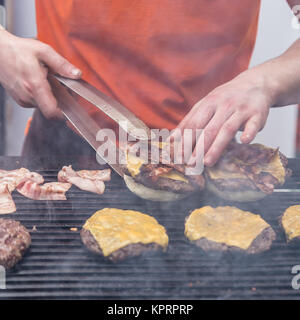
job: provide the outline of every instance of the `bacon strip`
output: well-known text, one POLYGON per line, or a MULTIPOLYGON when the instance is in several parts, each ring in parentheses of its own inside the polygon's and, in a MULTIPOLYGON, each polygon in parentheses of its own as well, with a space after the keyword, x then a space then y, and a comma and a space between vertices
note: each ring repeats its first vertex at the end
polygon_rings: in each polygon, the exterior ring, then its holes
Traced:
POLYGON ((76 172, 76 174, 80 177, 85 179, 89 179, 95 181, 95 180, 106 181, 110 181, 111 177, 111 170, 109 169, 106 169, 102 170, 81 170, 76 172))
POLYGON ((14 191, 18 184, 22 183, 21 182, 29 179, 39 184, 43 183, 44 181, 44 177, 39 174, 34 172, 30 172, 27 168, 22 168, 8 171, 4 170, 0 170, 0 183, 3 184, 7 184, 8 188, 10 192, 14 191))
POLYGON ((148 177, 152 179, 154 181, 156 181, 161 175, 166 174, 173 170, 172 168, 168 167, 163 167, 156 165, 149 164, 144 166, 143 170, 148 173, 148 177))
POLYGON ((13 192, 19 184, 29 179, 39 184, 44 182, 44 178, 39 174, 34 172, 30 172, 27 168, 22 168, 8 171, 6 170, 0 170, 0 214, 5 214, 12 213, 16 211, 16 207, 13 199, 10 192, 13 192))
POLYGON ((26 180, 26 181, 21 182, 17 187, 18 192, 22 194, 24 196, 31 199, 36 200, 66 200, 66 198, 65 194, 69 189, 72 185, 68 183, 57 182, 45 183, 44 185, 40 185, 35 182, 30 180, 26 180))
POLYGON ((86 191, 102 195, 105 190, 105 185, 103 181, 109 181, 110 179, 111 169, 99 170, 88 170, 74 171, 71 166, 65 166, 58 172, 58 181, 63 182, 67 182, 72 184, 76 186, 80 189, 86 191))
POLYGON ((12 198, 11 194, 8 187, 8 184, 4 183, 1 183, 0 186, 0 214, 7 214, 12 213, 16 211, 16 207, 13 199, 12 198))

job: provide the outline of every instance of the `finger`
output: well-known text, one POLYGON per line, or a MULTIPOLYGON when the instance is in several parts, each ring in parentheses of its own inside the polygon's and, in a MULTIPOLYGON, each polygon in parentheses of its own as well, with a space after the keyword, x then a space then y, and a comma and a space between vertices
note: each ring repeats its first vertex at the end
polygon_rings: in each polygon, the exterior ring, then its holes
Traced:
POLYGON ((37 107, 35 102, 33 101, 35 100, 24 101, 19 99, 15 99, 15 100, 19 106, 23 107, 24 108, 35 108, 37 107))
POLYGON ((45 117, 49 119, 62 119, 64 118, 62 112, 58 109, 56 100, 52 93, 51 88, 47 80, 45 79, 44 79, 40 81, 40 86, 35 89, 34 94, 34 98, 37 105, 45 117))
POLYGON ((261 117, 260 115, 256 115, 249 119, 245 125, 245 128, 242 135, 240 139, 242 143, 248 144, 249 143, 254 139, 257 134, 262 128, 263 127, 265 122, 261 117))
POLYGON ((175 134, 170 136, 176 140, 182 139, 182 150, 184 157, 186 163, 188 160, 192 154, 192 152, 201 133, 201 131, 207 124, 213 116, 215 112, 215 108, 210 105, 206 105, 203 107, 199 105, 195 105, 197 108, 197 110, 189 113, 179 125, 176 130, 175 134), (189 144, 186 146, 187 142, 189 144))
POLYGON ((61 75, 62 76, 77 79, 81 77, 81 71, 67 60, 57 53, 52 47, 47 45, 43 45, 39 52, 39 56, 40 60, 54 72, 61 75))
POLYGON ((215 112, 215 107, 213 104, 209 103, 204 99, 202 99, 202 100, 195 104, 192 109, 184 118, 180 123, 177 128, 183 129, 187 128, 192 129, 196 128, 200 129, 204 128, 211 119, 213 116, 215 112))
POLYGON ((26 86, 20 84, 23 82, 17 81, 16 81, 12 87, 8 87, 8 86, 4 84, 3 86, 5 90, 10 96, 18 105, 23 107, 26 108, 31 108, 36 107, 36 104, 29 90, 27 90, 26 86))
POLYGON ((36 106, 36 104, 34 100, 27 94, 26 93, 22 94, 21 95, 20 90, 17 95, 14 91, 6 90, 16 103, 20 106, 24 108, 35 108, 36 106))
POLYGON ((204 138, 204 153, 206 154, 216 137, 224 123, 231 117, 234 111, 233 110, 229 110, 225 112, 221 109, 219 109, 216 113, 215 115, 208 124, 203 130, 204 138))
POLYGON ((232 109, 228 109, 226 112, 223 108, 218 110, 214 116, 203 130, 199 139, 194 149, 193 153, 188 162, 189 165, 194 165, 196 160, 199 160, 197 155, 196 157, 196 155, 199 150, 203 150, 204 156, 214 141, 219 131, 226 120, 231 116, 234 111, 232 109))
POLYGON ((241 126, 244 122, 243 114, 235 113, 223 124, 214 141, 209 149, 206 154, 204 160, 204 164, 207 166, 213 166, 218 160, 227 146, 232 140, 241 126))

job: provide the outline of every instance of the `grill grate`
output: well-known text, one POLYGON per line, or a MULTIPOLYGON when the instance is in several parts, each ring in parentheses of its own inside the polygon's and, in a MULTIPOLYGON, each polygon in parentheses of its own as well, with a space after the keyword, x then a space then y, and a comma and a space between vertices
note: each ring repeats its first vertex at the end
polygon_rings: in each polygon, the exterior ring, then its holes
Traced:
MULTIPOLYGON (((0 298, 61 298, 70 299, 74 298, 107 299, 202 299, 270 298, 274 299, 285 298, 291 299, 300 297, 300 292, 291 288, 291 267, 300 263, 300 246, 296 243, 287 245, 278 221, 279 217, 288 206, 300 203, 299 192, 277 192, 263 200, 248 204, 229 203, 216 198, 212 199, 205 195, 199 197, 193 196, 188 199, 174 203, 155 203, 139 199, 126 189, 122 180, 114 175, 112 181, 106 184, 107 188, 102 197, 73 188, 67 193, 68 200, 64 202, 39 202, 26 199, 17 193, 12 194, 17 206, 17 212, 6 217, 20 220, 30 231, 35 225, 37 230, 31 232, 32 240, 31 249, 17 266, 7 274, 6 290, 0 290, 0 298), (89 253, 81 243, 79 232, 85 220, 102 207, 113 207, 137 210, 153 215, 165 226, 170 238, 170 245, 166 254, 129 260, 118 264, 113 264, 89 253), (261 215, 276 231, 277 238, 270 251, 254 256, 247 256, 243 254, 206 254, 186 241, 183 234, 185 218, 190 210, 208 204, 213 206, 229 204, 261 215), (77 232, 71 231, 70 228, 78 228, 77 232)), ((0 157, 1 168, 12 169, 22 165, 41 173, 47 181, 55 181, 58 169, 63 165, 72 163, 75 169, 94 167, 98 167, 88 160, 53 159, 29 161, 25 159, 0 157), (54 170, 42 170, 43 166, 54 170)), ((297 189, 300 175, 300 170, 294 169, 294 176, 283 188, 297 189)), ((297 161, 291 160, 291 167, 296 169, 297 161)))

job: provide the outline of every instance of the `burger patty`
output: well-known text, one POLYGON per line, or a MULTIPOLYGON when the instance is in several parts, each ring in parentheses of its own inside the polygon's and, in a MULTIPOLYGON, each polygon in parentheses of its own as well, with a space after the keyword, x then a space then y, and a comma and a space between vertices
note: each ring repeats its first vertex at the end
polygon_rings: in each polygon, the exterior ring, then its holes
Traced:
POLYGON ((194 244, 202 249, 207 252, 217 251, 221 251, 244 252, 247 254, 256 254, 270 249, 271 246, 276 237, 274 230, 270 227, 265 228, 252 242, 248 249, 244 250, 238 247, 233 246, 229 246, 223 243, 219 243, 203 238, 193 241, 194 244))
POLYGON ((1 217, 0 222, 0 265, 4 266, 7 269, 14 267, 22 258, 25 253, 29 247, 31 243, 31 238, 29 233, 27 229, 17 221, 9 219, 2 219, 1 217))
POLYGON ((205 174, 206 179, 212 182, 218 189, 218 190, 222 191, 226 190, 227 191, 235 191, 254 190, 259 190, 256 186, 251 180, 234 178, 232 179, 211 179, 210 175, 206 173, 205 174))
POLYGON ((280 217, 280 225, 284 231, 286 238, 287 243, 291 241, 295 242, 295 241, 299 242, 300 238, 300 205, 295 205, 288 207, 280 217))
POLYGON ((144 185, 147 187, 160 190, 164 190, 177 193, 189 193, 195 191, 195 187, 191 184, 186 182, 162 177, 158 177, 154 180, 147 177, 142 171, 141 173, 135 176, 134 179, 135 181, 144 185))
MULTIPOLYGON (((154 144, 149 141, 149 144, 147 150, 148 159, 144 159, 146 163, 142 164, 137 174, 132 175, 125 164, 123 168, 125 174, 132 177, 134 181, 147 187, 156 190, 162 190, 175 193, 186 194, 190 193, 199 189, 203 189, 205 185, 205 180, 203 174, 186 175, 186 164, 178 164, 173 162, 174 158, 174 153, 173 144, 170 145, 166 143, 169 147, 163 147, 164 143, 160 143, 163 145, 154 144), (172 178, 162 176, 168 173, 173 173, 173 172, 182 176, 186 181, 179 180, 172 178), (156 163, 151 162, 151 155, 152 149, 157 151, 157 155, 155 157, 156 163)), ((126 145, 127 151, 126 149, 127 154, 131 154, 134 158, 138 152, 140 156, 141 154, 140 150, 136 148, 136 143, 126 145)))
POLYGON ((292 172, 287 166, 288 162, 287 158, 277 149, 267 148, 261 148, 255 145, 246 145, 235 143, 231 143, 216 165, 219 170, 230 173, 239 173, 244 174, 245 178, 212 179, 209 173, 210 169, 206 169, 205 174, 206 179, 212 182, 219 191, 244 191, 246 190, 261 191, 266 194, 271 194, 276 186, 280 185, 279 181, 269 172, 257 172, 257 167, 262 163, 268 163, 276 154, 278 152, 280 160, 285 171, 285 176, 287 177, 291 176, 292 172))
MULTIPOLYGON (((144 244, 142 243, 133 243, 115 251, 109 255, 104 257, 113 262, 119 262, 131 257, 141 256, 141 255, 158 252, 163 252, 163 248, 159 245, 155 243, 144 244)), ((82 241, 88 250, 96 254, 103 256, 103 253, 97 242, 89 230, 82 228, 80 233, 82 241)))
POLYGON ((185 175, 185 169, 184 165, 174 165, 170 164, 166 165, 162 164, 143 164, 140 169, 140 173, 133 177, 135 181, 144 185, 150 188, 160 190, 164 190, 177 193, 190 193, 198 189, 203 189, 205 184, 204 178, 202 174, 189 176, 185 175), (183 176, 187 181, 177 180, 161 176, 162 174, 166 173, 174 171, 179 174, 183 176))

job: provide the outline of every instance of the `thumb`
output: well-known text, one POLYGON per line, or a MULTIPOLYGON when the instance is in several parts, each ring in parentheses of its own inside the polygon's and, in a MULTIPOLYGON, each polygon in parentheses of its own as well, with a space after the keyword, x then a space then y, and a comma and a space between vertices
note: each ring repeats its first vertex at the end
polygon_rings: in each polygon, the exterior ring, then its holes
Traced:
POLYGON ((78 79, 80 78, 82 73, 81 70, 76 67, 63 57, 54 50, 51 46, 45 45, 44 44, 43 48, 40 53, 39 57, 41 61, 55 73, 65 77, 74 79, 78 79))

